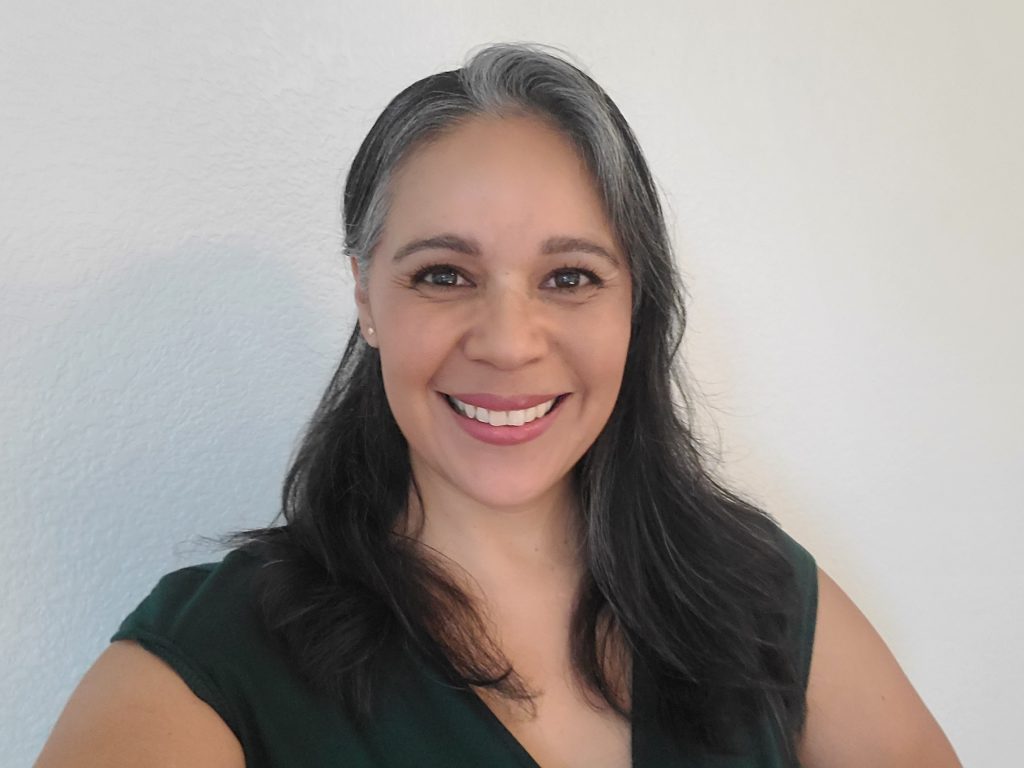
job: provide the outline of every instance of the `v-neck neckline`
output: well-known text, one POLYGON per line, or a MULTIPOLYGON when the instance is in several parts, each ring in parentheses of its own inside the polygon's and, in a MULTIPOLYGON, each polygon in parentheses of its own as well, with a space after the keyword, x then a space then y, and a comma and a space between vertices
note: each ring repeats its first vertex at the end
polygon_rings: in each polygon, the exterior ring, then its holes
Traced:
MULTIPOLYGON (((457 693, 466 697, 469 704, 476 712, 482 720, 486 721, 491 729, 525 768, 543 768, 533 756, 478 694, 472 689, 457 689, 457 693)), ((637 731, 639 724, 639 718, 630 717, 630 768, 640 768, 637 761, 638 748, 637 731)), ((630 707, 635 713, 638 691, 638 671, 635 657, 631 660, 630 683, 630 707)))

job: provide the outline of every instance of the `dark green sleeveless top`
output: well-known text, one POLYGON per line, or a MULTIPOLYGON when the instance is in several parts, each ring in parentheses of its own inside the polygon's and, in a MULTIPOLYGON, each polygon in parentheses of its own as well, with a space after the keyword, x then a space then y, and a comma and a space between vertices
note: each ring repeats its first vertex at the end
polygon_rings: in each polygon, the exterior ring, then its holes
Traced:
MULTIPOLYGON (((539 768, 537 764, 476 694, 448 686, 421 659, 398 659, 380 695, 372 724, 359 731, 337 704, 312 690, 293 669, 286 654, 262 626, 252 600, 249 578, 258 564, 252 556, 235 549, 221 561, 184 568, 166 575, 126 619, 110 640, 134 640, 170 665, 198 697, 211 706, 240 740, 248 768, 295 766, 314 768, 444 768, 480 766, 484 768, 539 768)), ((728 758, 683 752, 654 723, 636 719, 632 725, 633 768, 659 768, 663 766, 733 768, 784 768, 779 748, 767 723, 750 735, 750 754, 728 758)), ((812 648, 817 599, 816 565, 811 555, 790 537, 783 535, 797 574, 802 615, 793 635, 805 689, 812 648)), ((638 710, 645 699, 646 684, 639 670, 634 677, 634 702, 638 710)))

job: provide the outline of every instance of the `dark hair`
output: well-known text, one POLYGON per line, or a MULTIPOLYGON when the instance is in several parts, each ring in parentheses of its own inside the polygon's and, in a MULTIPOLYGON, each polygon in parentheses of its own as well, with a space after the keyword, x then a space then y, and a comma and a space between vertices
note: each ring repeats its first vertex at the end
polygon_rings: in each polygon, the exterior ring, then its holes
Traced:
MULTIPOLYGON (((571 623, 572 663, 584 685, 624 716, 632 714, 617 694, 606 665, 619 637, 652 682, 658 721, 681 741, 723 753, 735 752, 739 730, 764 717, 775 727, 791 760, 805 717, 804 691, 791 640, 795 574, 782 549, 779 528, 770 516, 724 488, 708 471, 700 443, 689 427, 693 412, 675 362, 686 322, 681 287, 655 186, 634 135, 612 100, 591 78, 569 62, 537 46, 501 44, 480 49, 463 68, 423 78, 397 95, 378 118, 354 158, 344 192, 345 250, 366 269, 386 219, 390 179, 409 153, 476 114, 529 114, 544 119, 571 139, 596 179, 610 221, 628 257, 633 282, 632 329, 621 390, 608 423, 573 470, 581 508, 586 577, 571 623)), ((530 693, 487 635, 472 600, 452 580, 436 557, 396 531, 414 487, 406 442, 391 413, 383 385, 379 355, 354 328, 339 365, 307 429, 283 487, 283 525, 236 533, 224 540, 247 548, 265 561, 258 586, 265 619, 312 685, 340 699, 359 722, 370 716, 374 682, 389 648, 413 649, 435 663, 453 685, 487 687, 507 697, 530 702, 530 693)))

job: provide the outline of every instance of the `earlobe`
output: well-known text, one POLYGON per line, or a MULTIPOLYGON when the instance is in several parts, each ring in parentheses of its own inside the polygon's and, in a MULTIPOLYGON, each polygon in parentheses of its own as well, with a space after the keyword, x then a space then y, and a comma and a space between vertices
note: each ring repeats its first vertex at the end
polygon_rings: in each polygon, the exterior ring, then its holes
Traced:
POLYGON ((364 340, 369 346, 377 348, 376 333, 372 323, 367 292, 361 282, 361 276, 359 267, 355 257, 350 257, 350 265, 355 283, 354 295, 359 317, 359 323, 364 340))
POLYGON ((363 312, 360 310, 359 321, 359 325, 362 331, 362 335, 365 342, 370 346, 376 348, 378 347, 376 336, 376 331, 372 323, 372 318, 367 319, 363 312))
POLYGON ((374 327, 372 318, 365 307, 360 307, 358 322, 361 329, 364 340, 369 346, 376 348, 378 345, 376 335, 376 331, 374 327))

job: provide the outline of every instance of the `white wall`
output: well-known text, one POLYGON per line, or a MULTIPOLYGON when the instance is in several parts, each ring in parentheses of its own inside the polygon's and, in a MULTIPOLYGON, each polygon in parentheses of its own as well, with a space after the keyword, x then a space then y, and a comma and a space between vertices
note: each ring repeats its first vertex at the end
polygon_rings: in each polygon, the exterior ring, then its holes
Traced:
POLYGON ((472 46, 494 40, 535 40, 565 47, 607 87, 637 131, 665 194, 692 300, 688 357, 720 434, 727 475, 776 514, 872 618, 968 765, 1013 764, 1024 688, 1024 576, 1019 480, 1024 467, 1021 346, 1024 171, 1020 3, 955 1, 629 2, 545 2, 428 4, 183 2, 13 0, 0 18, 0 470, 0 569, 4 598, 0 622, 0 754, 14 766, 31 763, 74 685, 125 615, 167 569, 219 556, 189 544, 192 536, 270 522, 291 447, 339 355, 353 311, 339 245, 339 186, 357 143, 390 97, 417 77, 457 64, 472 46))

